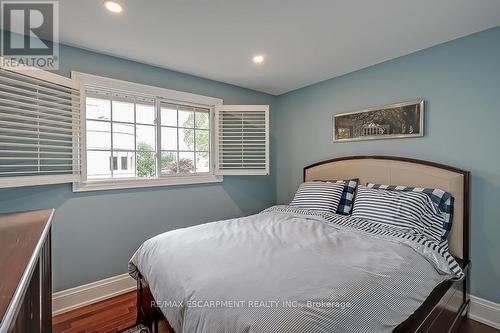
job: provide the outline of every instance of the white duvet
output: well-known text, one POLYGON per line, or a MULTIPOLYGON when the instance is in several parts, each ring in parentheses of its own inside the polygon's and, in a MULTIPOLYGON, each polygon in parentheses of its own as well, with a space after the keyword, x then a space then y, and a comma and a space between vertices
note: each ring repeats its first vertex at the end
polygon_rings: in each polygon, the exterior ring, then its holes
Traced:
POLYGON ((150 239, 142 244, 130 261, 130 273, 136 278, 139 273, 147 280, 154 298, 176 333, 189 332, 277 332, 389 332, 412 314, 439 283, 447 279, 461 277, 461 271, 443 246, 418 237, 404 237, 393 230, 386 230, 384 226, 357 219, 282 206, 276 206, 257 215, 199 225, 167 232, 150 239))

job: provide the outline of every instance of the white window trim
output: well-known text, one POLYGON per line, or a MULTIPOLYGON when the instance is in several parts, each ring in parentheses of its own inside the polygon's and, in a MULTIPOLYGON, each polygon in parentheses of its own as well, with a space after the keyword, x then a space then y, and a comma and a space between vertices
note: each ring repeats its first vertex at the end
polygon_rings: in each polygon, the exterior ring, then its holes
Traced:
POLYGON ((109 78, 95 75, 72 71, 70 76, 73 80, 77 81, 80 87, 81 99, 81 118, 82 122, 81 131, 81 152, 82 166, 81 181, 73 183, 73 192, 79 192, 150 187, 177 185, 198 184, 222 182, 223 177, 215 174, 214 151, 214 132, 213 128, 214 120, 214 112, 215 106, 224 104, 222 99, 189 93, 109 78), (87 172, 86 157, 87 153, 86 138, 86 115, 85 111, 86 105, 85 100, 87 87, 118 90, 134 94, 145 95, 168 100, 174 102, 182 103, 210 108, 211 132, 211 151, 210 156, 211 172, 209 173, 172 176, 149 179, 131 179, 97 180, 87 181, 87 172))

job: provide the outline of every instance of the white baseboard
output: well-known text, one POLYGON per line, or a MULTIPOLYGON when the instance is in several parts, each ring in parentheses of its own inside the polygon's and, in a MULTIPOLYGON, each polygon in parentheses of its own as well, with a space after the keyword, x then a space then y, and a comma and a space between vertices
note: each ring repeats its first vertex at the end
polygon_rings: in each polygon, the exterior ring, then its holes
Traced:
POLYGON ((472 295, 470 295, 470 303, 469 318, 500 330, 500 304, 489 301, 472 295))
POLYGON ((93 282, 88 284, 65 290, 54 293, 52 299, 53 315, 57 315, 69 311, 113 297, 136 289, 136 281, 127 274, 120 275, 93 282))

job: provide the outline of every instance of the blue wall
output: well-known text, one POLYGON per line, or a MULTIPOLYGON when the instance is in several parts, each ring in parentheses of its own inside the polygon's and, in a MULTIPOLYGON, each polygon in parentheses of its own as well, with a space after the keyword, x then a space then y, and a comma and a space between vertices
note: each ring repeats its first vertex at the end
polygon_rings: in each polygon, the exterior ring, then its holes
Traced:
MULTIPOLYGON (((54 291, 62 290, 126 272, 128 259, 143 241, 152 236, 173 229, 210 221, 257 213, 275 203, 275 182, 271 172, 271 176, 233 177, 226 176, 223 183, 201 185, 175 186, 129 190, 102 191, 82 193, 73 193, 69 184, 0 190, 0 211, 11 211, 55 207, 56 211, 53 227, 53 255, 54 291)), ((273 124, 273 104, 276 97, 230 85, 203 79, 138 63, 61 45, 60 56, 61 60, 59 74, 69 76, 72 70, 215 97, 224 99, 225 104, 271 104, 271 124, 273 124)), ((275 138, 271 137, 271 149, 275 138)))
POLYGON ((301 180, 303 167, 313 162, 346 155, 381 154, 412 157, 449 164, 472 172, 472 218, 471 222, 472 272, 471 294, 490 300, 500 302, 500 175, 500 27, 440 45, 279 96, 277 106, 274 110, 277 120, 273 134, 277 139, 275 149, 277 156, 277 203, 285 203, 289 201, 301 180), (333 114, 401 101, 424 98, 426 102, 425 137, 419 138, 342 143, 332 143, 332 130, 331 119, 333 114))

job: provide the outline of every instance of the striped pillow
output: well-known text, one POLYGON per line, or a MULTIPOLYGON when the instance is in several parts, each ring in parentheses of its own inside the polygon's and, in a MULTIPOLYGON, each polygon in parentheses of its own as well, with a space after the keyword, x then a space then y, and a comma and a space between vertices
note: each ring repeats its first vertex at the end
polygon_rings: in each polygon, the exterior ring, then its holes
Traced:
POLYGON ((407 229, 408 232, 416 231, 421 233, 431 239, 441 241, 442 217, 440 213, 427 195, 419 192, 406 192, 381 190, 370 188, 363 186, 358 186, 357 194, 353 210, 353 217, 366 219, 393 227, 403 229, 407 229))
POLYGON ((342 215, 349 215, 351 214, 354 197, 355 191, 360 180, 356 178, 355 179, 345 180, 329 180, 325 182, 331 182, 344 184, 344 189, 336 213, 342 215))
POLYGON ((408 186, 392 185, 388 185, 368 183, 367 187, 377 189, 382 189, 392 191, 415 192, 419 192, 424 193, 429 196, 433 203, 437 206, 443 217, 443 223, 441 239, 446 240, 450 232, 452 227, 454 208, 454 199, 451 193, 445 191, 440 189, 432 188, 420 188, 408 186))
POLYGON ((344 183, 342 182, 338 183, 317 181, 309 181, 301 184, 295 194, 294 198, 290 204, 290 206, 296 206, 307 209, 325 211, 335 213, 339 205, 344 188, 344 183))

